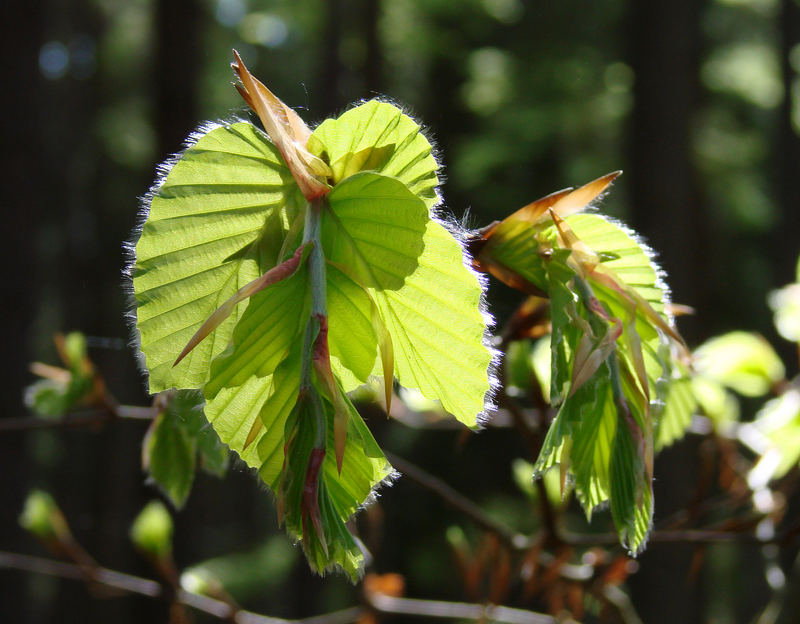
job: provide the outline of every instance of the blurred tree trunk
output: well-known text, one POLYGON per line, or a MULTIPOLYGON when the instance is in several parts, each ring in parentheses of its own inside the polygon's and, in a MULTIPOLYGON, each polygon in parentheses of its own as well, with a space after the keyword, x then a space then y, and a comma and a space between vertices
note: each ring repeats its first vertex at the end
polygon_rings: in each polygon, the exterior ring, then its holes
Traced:
POLYGON ((364 15, 364 32, 366 52, 364 71, 364 83, 367 98, 382 93, 383 86, 382 65, 383 57, 379 29, 381 6, 381 0, 365 0, 364 15))
MULTIPOLYGON (((634 226, 659 253, 660 262, 667 272, 674 300, 704 309, 706 255, 700 206, 692 162, 691 127, 698 94, 698 58, 701 45, 700 18, 703 3, 695 0, 653 0, 630 3, 631 63, 635 73, 633 124, 630 145, 632 212, 634 226)), ((696 586, 687 577, 692 555, 692 548, 651 545, 642 557, 640 572, 631 579, 632 594, 635 598, 637 610, 645 622, 702 622, 702 605, 696 586), (664 600, 665 587, 671 587, 669 600, 664 600)), ((688 504, 694 490, 697 450, 693 444, 681 444, 659 455, 656 465, 656 522, 688 504)))
POLYGON ((342 69, 339 57, 339 49, 342 33, 342 16, 343 4, 341 0, 329 0, 325 5, 327 9, 327 13, 323 21, 324 27, 324 33, 322 45, 320 52, 321 56, 319 66, 321 72, 319 81, 320 101, 319 112, 321 119, 332 115, 341 107, 340 85, 342 69))
POLYGON ((198 123, 197 92, 198 88, 199 62, 202 57, 199 47, 199 19, 204 12, 202 4, 196 0, 159 0, 156 6, 155 25, 156 49, 155 72, 155 127, 158 139, 158 162, 179 150, 185 139, 198 123))
MULTIPOLYGON (((23 416, 22 389, 29 379, 27 367, 31 357, 32 328, 39 291, 36 282, 36 218, 41 208, 42 172, 40 130, 41 78, 38 65, 38 57, 42 39, 43 0, 12 0, 3 4, 3 19, 7 26, 0 40, 0 57, 4 59, 4 88, 0 97, 0 111, 5 122, 5 145, 3 165, 7 191, 4 214, 4 227, 9 234, 0 246, 0 259, 4 268, 1 310, 3 322, 3 409, 0 417, 23 416)), ((0 515, 0 534, 9 539, 3 546, 10 547, 21 530, 15 524, 28 484, 26 476, 28 472, 24 440, 13 433, 0 437, 0 489, 3 493, 3 511, 0 515)), ((1 571, 0 576, 0 601, 6 622, 28 622, 30 605, 25 590, 29 577, 14 571, 1 571)))
MULTIPOLYGON (((701 41, 699 20, 703 3, 692 0, 655 0, 632 3, 631 26, 631 60, 635 75, 633 124, 631 142, 631 181, 634 227, 644 235, 658 252, 661 264, 667 272, 675 301, 691 305, 701 311, 707 308, 705 295, 709 290, 705 268, 708 264, 704 217, 700 204, 692 161, 691 128, 698 92, 698 60, 701 41)), ((692 320, 681 327, 692 335, 692 320)))
POLYGON ((779 176, 779 213, 778 226, 774 232, 772 249, 773 259, 776 265, 775 275, 777 279, 775 286, 780 286, 795 279, 794 273, 800 246, 797 227, 790 226, 798 222, 797 212, 800 207, 800 136, 792 121, 792 108, 796 105, 797 91, 793 92, 793 82, 800 79, 800 75, 792 66, 790 59, 791 50, 800 43, 800 3, 796 0, 783 0, 780 18, 782 75, 785 95, 780 111, 779 133, 776 169, 779 176))

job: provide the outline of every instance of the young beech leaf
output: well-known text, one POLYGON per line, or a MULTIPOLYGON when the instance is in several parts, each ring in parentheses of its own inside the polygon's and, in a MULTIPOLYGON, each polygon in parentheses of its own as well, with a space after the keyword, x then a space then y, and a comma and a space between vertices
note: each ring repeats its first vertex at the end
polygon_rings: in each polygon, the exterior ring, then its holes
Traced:
POLYGON ((693 361, 696 371, 708 378, 728 387, 745 396, 755 397, 762 396, 784 379, 785 371, 783 364, 769 343, 761 335, 740 331, 736 331, 710 339, 693 352, 693 361))
MULTIPOLYGON (((477 233, 469 244, 476 267, 527 293, 538 293, 550 299, 551 335, 550 401, 561 408, 546 437, 535 471, 539 475, 558 462, 563 485, 572 484, 589 517, 594 508, 609 501, 621 541, 633 552, 640 550, 648 534, 652 512, 653 414, 650 402, 661 405, 680 376, 671 372, 682 370, 677 359, 686 355, 685 347, 667 315, 667 293, 647 248, 623 227, 597 214, 577 214, 589 202, 596 198, 618 174, 612 173, 573 191, 560 191, 524 207, 506 219, 477 233)), ((676 392, 667 411, 673 428, 678 421, 686 425, 684 404, 676 392)))
MULTIPOLYGON (((486 325, 480 311, 481 286, 464 265, 461 246, 441 225, 429 218, 425 204, 396 179, 372 172, 363 172, 350 177, 334 188, 330 195, 331 218, 323 222, 322 238, 327 258, 337 266, 349 267, 357 280, 374 299, 391 340, 397 375, 401 385, 420 389, 427 398, 440 400, 446 410, 468 426, 475 426, 489 388, 487 372, 492 354, 481 342, 486 325)), ((380 375, 385 367, 381 364, 373 372, 380 375)))
POLYGON ((135 247, 136 258, 131 270, 137 307, 136 312, 140 346, 149 375, 150 392, 154 393, 171 388, 198 388, 208 380, 211 360, 227 348, 234 327, 244 308, 244 302, 182 361, 173 368, 173 363, 189 340, 214 311, 242 287, 262 275, 280 261, 278 253, 290 224, 300 209, 301 195, 279 152, 263 133, 247 122, 211 127, 205 133, 191 137, 191 145, 176 162, 165 165, 166 177, 157 182, 146 206, 146 219, 135 247))
POLYGON ((432 210, 440 201, 436 190, 439 183, 437 175, 438 165, 432 153, 432 147, 416 122, 396 107, 388 103, 372 100, 349 110, 336 119, 328 119, 318 126, 308 139, 307 147, 310 152, 331 163, 334 169, 333 181, 336 185, 348 176, 366 169, 399 179, 432 210))
POLYGON ((265 274, 242 287, 210 316, 193 336, 181 352, 173 365, 176 366, 186 355, 230 316, 238 303, 247 299, 258 292, 286 278, 295 272, 303 259, 302 252, 307 250, 307 243, 296 249, 290 258, 269 270, 265 274))
POLYGON ((395 371, 400 382, 438 400, 459 420, 474 427, 487 397, 492 351, 484 345, 485 321, 480 308, 482 285, 464 264, 462 246, 430 213, 437 203, 438 166, 418 125, 393 105, 369 101, 310 131, 301 119, 250 74, 237 54, 234 69, 241 81, 240 93, 261 119, 268 137, 245 122, 210 128, 181 155, 152 193, 132 269, 141 347, 149 371, 151 392, 174 387, 201 388, 207 417, 222 441, 255 469, 277 497, 279 514, 291 534, 301 540, 311 566, 319 572, 337 565, 356 577, 362 557, 345 523, 392 470, 346 394, 375 375, 384 375, 388 408, 395 371))

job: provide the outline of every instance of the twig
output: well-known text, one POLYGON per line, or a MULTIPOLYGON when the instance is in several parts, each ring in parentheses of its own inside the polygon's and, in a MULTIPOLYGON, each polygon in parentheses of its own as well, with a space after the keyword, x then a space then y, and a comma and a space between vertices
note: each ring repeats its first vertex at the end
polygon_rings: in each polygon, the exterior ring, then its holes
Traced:
MULTIPOLYGON (((377 593, 370 593, 367 597, 370 607, 382 613, 438 618, 490 621, 509 624, 554 624, 557 620, 544 614, 502 606, 485 605, 391 597, 377 593)), ((175 595, 179 603, 220 619, 230 620, 238 624, 347 624, 357 621, 365 612, 364 607, 354 607, 325 614, 301 619, 290 619, 276 618, 234 608, 228 603, 180 589, 175 595)), ((0 568, 14 569, 80 581, 86 581, 85 571, 78 565, 25 554, 0 551, 0 568)), ((92 576, 92 581, 111 588, 156 599, 167 598, 164 587, 156 581, 104 568, 98 566, 92 576)))
MULTIPOLYGON (((314 617, 294 620, 270 617, 244 610, 238 610, 225 602, 183 590, 178 590, 176 597, 180 603, 218 618, 232 621, 238 624, 346 624, 356 621, 364 612, 363 607, 355 607, 314 617)), ((0 568, 15 569, 80 581, 86 581, 85 570, 77 564, 57 561, 45 558, 10 552, 0 551, 0 568)), ((162 585, 156 581, 104 568, 100 566, 93 571, 92 582, 129 593, 136 594, 157 599, 167 599, 167 593, 162 585)))
POLYGON ((625 624, 642 624, 642 621, 635 609, 629 596, 617 586, 608 584, 604 586, 602 590, 603 597, 612 605, 616 608, 620 617, 625 624))
POLYGON ((424 617, 455 619, 467 619, 482 622, 494 622, 510 624, 554 624, 558 621, 551 616, 534 612, 502 606, 486 605, 401 598, 376 593, 368 596, 367 600, 375 610, 385 613, 424 617))
POLYGON ((128 420, 152 420, 156 415, 152 407, 120 405, 113 410, 102 408, 72 412, 56 418, 30 417, 16 417, 0 419, 0 433, 62 428, 79 428, 103 425, 115 419, 128 420))
MULTIPOLYGON (((796 541, 800 535, 797 529, 781 532, 771 537, 762 538, 754 534, 734 531, 706 529, 683 529, 681 530, 668 530, 654 531, 648 538, 648 544, 704 544, 737 542, 762 546, 771 544, 784 545, 796 541)), ((563 542, 569 545, 578 546, 588 546, 611 545, 618 543, 618 535, 611 533, 602 534, 565 534, 561 536, 563 542)))
POLYGON ((393 466, 407 477, 418 484, 435 493, 447 503, 470 518, 483 529, 494 534, 508 546, 515 549, 526 548, 531 544, 528 537, 518 533, 487 515, 481 508, 439 478, 434 476, 412 463, 392 453, 385 452, 386 457, 393 466))

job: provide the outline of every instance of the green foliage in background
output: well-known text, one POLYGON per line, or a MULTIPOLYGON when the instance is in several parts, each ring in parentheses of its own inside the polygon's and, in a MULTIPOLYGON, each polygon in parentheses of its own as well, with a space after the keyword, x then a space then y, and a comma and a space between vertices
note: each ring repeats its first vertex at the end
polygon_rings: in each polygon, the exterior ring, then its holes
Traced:
POLYGON ((203 401, 202 393, 183 390, 163 393, 155 404, 160 410, 143 441, 142 458, 143 468, 178 509, 183 505, 190 492, 198 463, 203 470, 216 476, 224 476, 228 462, 228 449, 220 440, 216 432, 208 424, 202 411, 203 401))

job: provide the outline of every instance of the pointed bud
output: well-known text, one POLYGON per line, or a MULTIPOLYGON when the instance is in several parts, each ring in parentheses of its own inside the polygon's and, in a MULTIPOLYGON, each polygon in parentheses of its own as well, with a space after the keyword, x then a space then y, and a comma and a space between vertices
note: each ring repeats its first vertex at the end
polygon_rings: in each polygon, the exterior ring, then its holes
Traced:
POLYGON ((333 174, 324 161, 310 153, 306 148, 311 131, 297 114, 280 100, 264 85, 249 73, 238 53, 234 50, 235 61, 231 66, 241 81, 241 85, 236 85, 239 92, 253 111, 257 113, 268 135, 282 155, 288 167, 304 196, 310 201, 328 193, 331 189, 325 180, 333 174))

